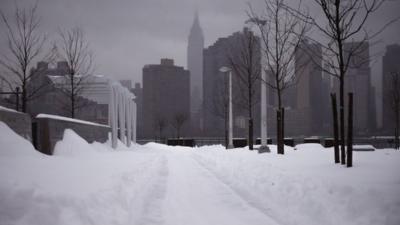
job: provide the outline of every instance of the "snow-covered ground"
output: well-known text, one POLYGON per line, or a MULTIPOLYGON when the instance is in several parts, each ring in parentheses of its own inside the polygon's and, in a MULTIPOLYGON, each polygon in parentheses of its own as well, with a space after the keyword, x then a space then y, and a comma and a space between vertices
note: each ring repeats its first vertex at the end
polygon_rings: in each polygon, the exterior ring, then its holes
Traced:
POLYGON ((0 224, 33 224, 44 225, 69 224, 73 225, 102 224, 119 224, 212 225, 305 224, 309 225, 350 224, 368 225, 385 224, 396 225, 400 224, 400 152, 388 149, 371 152, 354 152, 354 168, 349 169, 339 165, 334 165, 332 149, 325 149, 315 144, 298 145, 295 150, 287 146, 285 155, 276 155, 276 148, 272 146, 272 153, 257 154, 257 152, 244 149, 226 150, 221 146, 210 146, 198 148, 172 147, 151 143, 142 146, 136 145, 130 148, 122 147, 113 151, 105 144, 95 143, 89 144, 70 130, 65 131, 64 140, 57 144, 54 156, 45 156, 35 151, 30 143, 12 132, 4 123, 0 122, 0 224))

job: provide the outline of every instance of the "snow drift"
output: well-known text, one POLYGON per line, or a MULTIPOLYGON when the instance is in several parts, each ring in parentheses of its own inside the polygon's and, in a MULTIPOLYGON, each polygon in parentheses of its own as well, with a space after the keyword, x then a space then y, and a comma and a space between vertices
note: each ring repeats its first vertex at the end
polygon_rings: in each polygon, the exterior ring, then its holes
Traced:
POLYGON ((397 172, 400 168, 400 152, 389 149, 370 152, 354 152, 354 168, 349 169, 333 163, 333 150, 324 148, 317 144, 309 144, 299 145, 293 148, 285 146, 285 155, 276 155, 276 146, 271 145, 271 153, 258 154, 254 151, 243 149, 226 150, 221 146, 208 146, 196 148, 174 147, 154 143, 124 147, 120 142, 116 151, 110 148, 108 143, 88 143, 69 129, 65 131, 63 139, 56 144, 56 156, 46 156, 36 151, 30 143, 16 134, 4 124, 0 122, 0 224, 56 225, 61 224, 109 224, 118 225, 133 224, 142 225, 153 224, 176 225, 181 224, 204 225, 214 224, 245 225, 277 224, 292 225, 374 225, 378 224, 393 225, 400 225, 400 177, 397 172))
POLYGON ((40 153, 36 151, 31 143, 27 140, 20 136, 16 133, 4 123, 5 122, 0 121, 0 156, 3 157, 19 157, 34 156, 38 156, 41 154, 40 153))

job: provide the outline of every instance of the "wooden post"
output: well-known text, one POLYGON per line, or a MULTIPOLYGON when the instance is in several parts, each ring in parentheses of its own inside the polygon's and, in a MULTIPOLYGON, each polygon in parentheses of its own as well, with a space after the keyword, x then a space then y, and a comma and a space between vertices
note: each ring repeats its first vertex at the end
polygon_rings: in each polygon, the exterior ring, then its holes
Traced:
POLYGON ((338 118, 337 109, 336 94, 332 93, 331 94, 331 99, 333 114, 333 120, 334 138, 334 157, 335 163, 340 163, 340 155, 339 146, 338 135, 338 118))
POLYGON ((349 109, 348 114, 348 127, 347 154, 347 167, 352 167, 352 160, 353 142, 353 93, 348 93, 348 97, 349 101, 348 104, 349 109))

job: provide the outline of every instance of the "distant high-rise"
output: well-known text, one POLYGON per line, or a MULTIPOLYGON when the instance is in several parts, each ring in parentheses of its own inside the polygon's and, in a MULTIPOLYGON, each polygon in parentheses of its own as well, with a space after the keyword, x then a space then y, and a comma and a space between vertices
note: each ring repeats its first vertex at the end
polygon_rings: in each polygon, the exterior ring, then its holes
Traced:
POLYGON ((394 130, 394 126, 393 121, 394 115, 391 109, 390 101, 388 96, 390 96, 391 80, 391 73, 396 72, 400 72, 400 45, 397 44, 387 45, 385 55, 383 56, 382 65, 383 72, 382 77, 382 123, 383 129, 387 134, 391 134, 394 130))
MULTIPOLYGON (((220 38, 212 45, 204 49, 203 59, 204 61, 203 104, 204 134, 208 136, 224 136, 224 118, 226 118, 227 92, 228 76, 218 70, 223 66, 231 66, 228 56, 234 59, 241 56, 246 47, 244 44, 247 38, 254 35, 249 29, 245 28, 242 32, 236 32, 227 37, 220 38)), ((245 136, 247 129, 247 121, 248 117, 246 95, 245 88, 238 75, 232 70, 233 102, 233 122, 234 136, 245 136)), ((259 108, 259 92, 261 84, 258 79, 254 84, 253 91, 257 93, 253 98, 253 103, 256 102, 258 104, 253 104, 254 130, 255 135, 260 132, 259 123, 260 119, 259 108)), ((261 67, 260 60, 260 49, 256 48, 253 56, 254 64, 254 71, 261 67)), ((256 46, 259 46, 259 38, 255 36, 256 46)))
MULTIPOLYGON (((369 42, 350 42, 344 44, 344 56, 346 60, 351 52, 352 54, 345 77, 345 83, 344 89, 346 105, 347 103, 347 93, 351 91, 354 95, 354 116, 353 120, 354 128, 355 135, 365 135, 370 133, 375 127, 376 121, 375 114, 376 116, 375 110, 374 91, 371 85, 371 69, 369 63, 370 59, 369 48, 369 42)), ((338 79, 335 79, 334 88, 338 92, 339 88, 338 79)))
POLYGON ((320 44, 311 43, 306 39, 301 41, 300 50, 295 53, 295 71, 298 82, 293 88, 296 90, 294 95, 295 101, 294 111, 292 115, 288 113, 288 126, 291 124, 289 120, 293 120, 292 127, 287 130, 293 130, 293 134, 298 135, 320 135, 326 133, 327 123, 327 118, 329 106, 329 89, 324 81, 322 71, 322 48, 320 44))
POLYGON ((151 138, 158 137, 160 129, 163 130, 161 135, 164 137, 175 137, 175 130, 172 126, 175 118, 179 115, 184 115, 186 120, 182 128, 182 134, 188 135, 188 130, 190 118, 190 72, 182 67, 176 66, 175 67, 173 59, 161 59, 161 64, 155 65, 146 65, 143 69, 143 108, 142 112, 144 136, 151 138))
POLYGON ((188 38, 187 57, 187 67, 190 72, 191 76, 190 86, 191 90, 190 97, 191 95, 191 114, 198 114, 202 104, 203 78, 203 55, 204 39, 202 30, 200 26, 199 20, 198 13, 196 12, 193 24, 191 28, 190 33, 188 38))

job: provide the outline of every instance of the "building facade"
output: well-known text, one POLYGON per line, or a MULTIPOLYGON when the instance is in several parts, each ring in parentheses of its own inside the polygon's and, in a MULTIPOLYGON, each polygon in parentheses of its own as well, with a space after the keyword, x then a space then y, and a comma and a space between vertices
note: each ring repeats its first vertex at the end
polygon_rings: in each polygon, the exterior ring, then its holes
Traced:
POLYGON ((192 127, 197 130, 202 130, 202 122, 201 113, 203 94, 203 57, 204 39, 203 32, 200 26, 199 19, 197 11, 195 16, 190 32, 188 39, 187 54, 187 68, 190 72, 191 76, 190 82, 191 96, 191 111, 192 127))
POLYGON ((181 129, 181 134, 189 135, 190 129, 190 72, 182 67, 176 66, 175 67, 173 59, 161 59, 161 64, 149 65, 144 66, 143 71, 143 126, 144 136, 148 138, 171 138, 177 136, 174 124, 175 121, 178 116, 186 117, 184 123, 181 129))
POLYGON ((138 138, 142 138, 144 137, 143 120, 143 88, 142 88, 140 83, 135 83, 134 88, 131 89, 131 91, 135 96, 136 109, 137 113, 136 112, 137 120, 136 128, 137 130, 137 136, 138 138))
MULTIPOLYGON (((293 121, 293 135, 299 136, 303 135, 308 136, 327 135, 330 120, 328 121, 328 112, 330 100, 329 95, 330 90, 324 77, 322 71, 322 47, 316 43, 311 43, 305 38, 300 44, 299 51, 296 51, 295 58, 295 73, 297 82, 293 88, 295 89, 295 103, 294 108, 295 113, 288 119, 293 121)), ((289 126, 287 131, 291 130, 289 126)))
MULTIPOLYGON (((35 74, 28 84, 28 92, 34 92, 35 96, 32 100, 28 102, 27 112, 34 117, 38 114, 43 113, 70 117, 70 105, 69 96, 66 90, 68 85, 66 74, 68 70, 67 63, 62 61, 57 63, 55 67, 50 67, 47 62, 38 62, 37 67, 30 72, 35 74)), ((76 118, 104 124, 108 124, 108 110, 109 92, 108 79, 103 76, 98 76, 90 75, 82 85, 82 90, 76 98, 76 103, 79 107, 76 108, 76 118)))
MULTIPOLYGON (((204 50, 203 55, 203 136, 210 137, 221 137, 225 136, 227 115, 228 97, 228 78, 227 74, 223 74, 218 70, 223 66, 232 67, 229 57, 234 59, 239 58, 240 54, 244 47, 243 41, 250 35, 254 34, 246 28, 241 32, 237 32, 227 37, 219 38, 215 43, 204 50)), ((232 83, 233 89, 232 93, 233 99, 233 132, 234 137, 245 137, 247 134, 248 112, 245 98, 246 94, 246 87, 243 86, 234 70, 232 72, 232 83)), ((259 104, 261 84, 259 78, 254 84, 254 90, 257 94, 254 95, 253 104, 254 133, 256 137, 260 132, 260 106, 259 104)), ((254 71, 261 68, 260 47, 254 53, 254 71)), ((258 37, 255 45, 260 46, 258 37)))
POLYGON ((393 121, 394 121, 394 115, 391 107, 390 98, 390 90, 392 86, 391 83, 391 73, 400 73, 400 45, 398 44, 387 45, 385 54, 382 60, 382 98, 381 96, 382 102, 382 129, 385 134, 391 135, 395 129, 393 121))
MULTIPOLYGON (((376 120, 375 92, 371 84, 371 72, 370 63, 369 42, 351 42, 344 44, 344 57, 346 61, 348 61, 348 68, 344 79, 345 108, 347 108, 348 102, 348 93, 352 91, 354 104, 353 107, 353 119, 354 135, 359 136, 369 135, 375 130, 376 124, 376 120), (352 55, 349 61, 348 60, 349 54, 353 54, 352 55)), ((338 96, 339 92, 339 82, 336 78, 334 84, 334 89, 338 96)))

